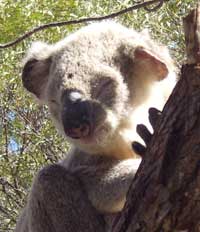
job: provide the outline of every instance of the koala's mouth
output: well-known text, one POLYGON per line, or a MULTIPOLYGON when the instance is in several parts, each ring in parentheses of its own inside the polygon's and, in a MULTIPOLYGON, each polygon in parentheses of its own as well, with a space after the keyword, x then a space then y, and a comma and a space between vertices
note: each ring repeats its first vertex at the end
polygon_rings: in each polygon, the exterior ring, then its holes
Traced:
POLYGON ((81 123, 81 124, 69 127, 64 127, 64 129, 66 136, 67 136, 73 139, 80 139, 89 138, 91 135, 93 130, 92 128, 92 124, 90 123, 81 123))
POLYGON ((69 138, 73 139, 75 141, 73 142, 78 142, 79 145, 88 145, 96 143, 101 144, 105 140, 106 140, 107 136, 109 133, 109 128, 103 124, 101 124, 95 127, 94 125, 85 123, 87 124, 81 124, 80 127, 69 128, 65 128, 65 135, 69 138))

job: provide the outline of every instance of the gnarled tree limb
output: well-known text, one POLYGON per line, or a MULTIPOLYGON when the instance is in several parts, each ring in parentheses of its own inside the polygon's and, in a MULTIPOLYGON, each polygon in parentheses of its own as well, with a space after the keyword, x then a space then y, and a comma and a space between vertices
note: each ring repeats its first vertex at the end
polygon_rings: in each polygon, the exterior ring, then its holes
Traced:
POLYGON ((192 232, 200 231, 200 52, 200 5, 191 14, 184 19, 184 26, 186 35, 187 55, 189 64, 183 65, 181 72, 181 77, 167 103, 164 108, 162 115, 158 123, 153 137, 143 161, 129 191, 125 207, 113 226, 113 232, 161 232, 168 232, 177 231, 192 232))
POLYGON ((185 32, 186 49, 187 55, 187 63, 190 64, 196 63, 200 63, 200 3, 199 3, 197 8, 196 9, 192 11, 193 12, 183 19, 184 28, 185 32))

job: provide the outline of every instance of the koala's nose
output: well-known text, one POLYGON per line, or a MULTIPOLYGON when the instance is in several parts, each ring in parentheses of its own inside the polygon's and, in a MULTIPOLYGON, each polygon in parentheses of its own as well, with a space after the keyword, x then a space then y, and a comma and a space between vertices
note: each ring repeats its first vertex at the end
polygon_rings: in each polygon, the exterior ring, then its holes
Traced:
POLYGON ((70 137, 75 139, 79 139, 87 136, 90 134, 92 127, 91 106, 89 102, 89 101, 84 100, 82 94, 78 92, 65 93, 62 99, 63 104, 62 119, 64 128, 66 135, 70 137))

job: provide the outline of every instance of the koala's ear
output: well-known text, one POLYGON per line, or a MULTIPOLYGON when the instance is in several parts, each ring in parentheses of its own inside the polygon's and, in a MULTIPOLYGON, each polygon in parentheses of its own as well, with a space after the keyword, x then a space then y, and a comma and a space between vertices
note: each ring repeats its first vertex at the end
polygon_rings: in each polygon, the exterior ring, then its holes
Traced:
POLYGON ((48 81, 49 77, 50 67, 52 62, 53 46, 43 42, 38 41, 33 43, 32 44, 27 53, 26 56, 23 61, 24 67, 23 66, 22 77, 22 81, 25 88, 30 92, 35 95, 39 102, 43 103, 45 99, 46 88, 48 81))
MULTIPOLYGON (((147 50, 146 48, 141 47, 137 47, 134 52, 134 62, 137 69, 137 72, 141 72, 143 74, 147 73, 148 74, 151 76, 155 77, 157 81, 159 81, 163 79, 167 76, 169 72, 168 67, 165 61, 162 60, 162 59, 152 52, 147 50)), ((161 52, 163 51, 159 51, 157 52, 161 52)))
POLYGON ((32 58, 25 63, 22 73, 22 81, 24 86, 28 91, 32 93, 40 100, 45 100, 43 99, 44 97, 46 88, 48 81, 50 68, 51 62, 51 58, 41 59, 43 60, 38 60, 34 58, 32 58))

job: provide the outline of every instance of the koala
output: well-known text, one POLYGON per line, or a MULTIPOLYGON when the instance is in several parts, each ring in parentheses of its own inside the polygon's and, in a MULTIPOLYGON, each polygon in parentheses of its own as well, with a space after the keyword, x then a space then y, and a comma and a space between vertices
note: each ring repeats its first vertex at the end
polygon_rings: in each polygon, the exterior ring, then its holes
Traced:
POLYGON ((106 21, 88 25, 53 45, 40 42, 33 43, 24 60, 22 79, 24 87, 35 96, 40 103, 48 106, 51 117, 57 129, 71 145, 69 152, 63 160, 58 163, 47 166, 41 169, 34 179, 27 203, 17 224, 15 232, 99 232, 108 231, 115 215, 122 210, 126 200, 126 194, 138 168, 140 161, 132 147, 132 142, 139 139, 136 130, 136 125, 140 123, 148 123, 148 108, 153 105, 161 110, 176 81, 173 63, 168 51, 165 47, 154 42, 146 32, 138 32, 127 28, 115 22, 106 21))

